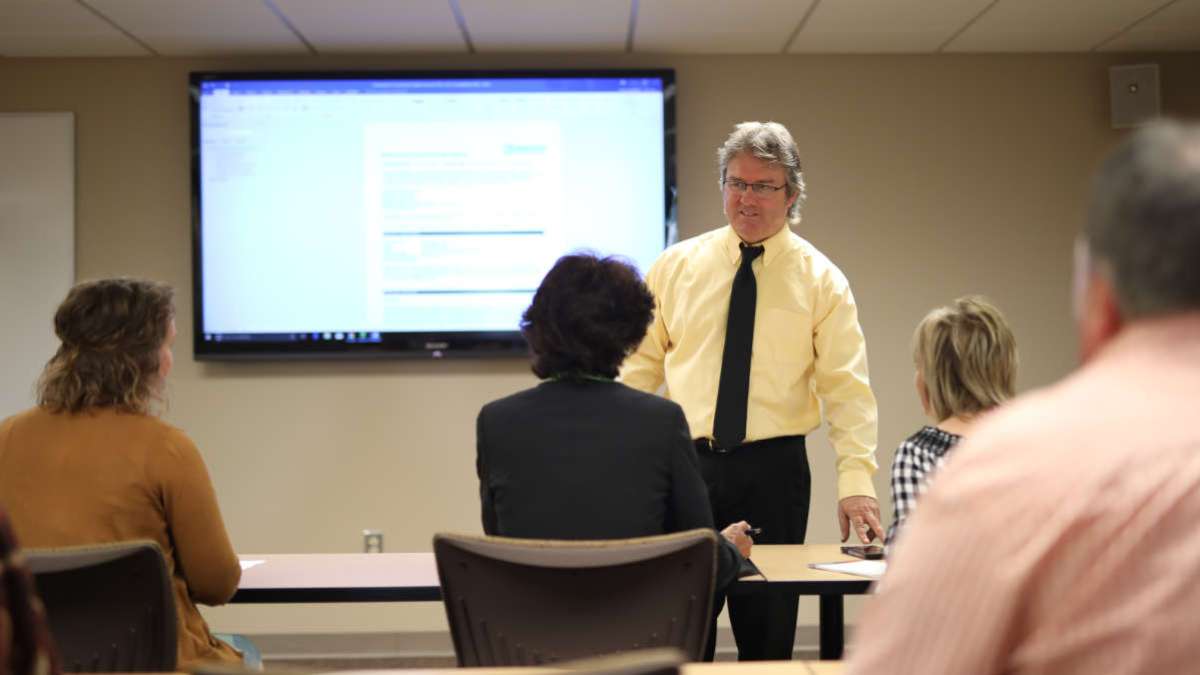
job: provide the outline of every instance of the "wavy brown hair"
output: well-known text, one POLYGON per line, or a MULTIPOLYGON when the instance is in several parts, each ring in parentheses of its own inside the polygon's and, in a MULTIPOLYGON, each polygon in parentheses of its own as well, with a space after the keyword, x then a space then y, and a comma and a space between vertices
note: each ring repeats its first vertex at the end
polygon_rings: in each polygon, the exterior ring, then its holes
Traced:
POLYGON ((151 402, 162 399, 163 382, 160 376, 160 349, 166 340, 169 322, 174 318, 173 290, 165 284, 144 280, 120 278, 83 282, 73 287, 55 313, 54 328, 61 345, 45 367, 38 383, 38 404, 52 412, 76 413, 94 408, 111 408, 130 413, 149 413, 151 402))

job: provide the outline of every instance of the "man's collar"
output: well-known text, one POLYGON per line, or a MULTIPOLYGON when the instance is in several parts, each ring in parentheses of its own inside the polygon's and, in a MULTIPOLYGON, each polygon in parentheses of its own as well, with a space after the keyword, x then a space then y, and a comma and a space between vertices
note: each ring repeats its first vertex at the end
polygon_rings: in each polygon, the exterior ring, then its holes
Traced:
MULTIPOLYGON (((755 245, 764 246, 764 251, 761 257, 763 266, 768 266, 780 254, 789 248, 790 226, 785 224, 779 231, 755 245)), ((727 225, 723 243, 723 247, 731 264, 736 265, 740 264, 741 256, 740 246, 742 242, 731 225, 727 225)))

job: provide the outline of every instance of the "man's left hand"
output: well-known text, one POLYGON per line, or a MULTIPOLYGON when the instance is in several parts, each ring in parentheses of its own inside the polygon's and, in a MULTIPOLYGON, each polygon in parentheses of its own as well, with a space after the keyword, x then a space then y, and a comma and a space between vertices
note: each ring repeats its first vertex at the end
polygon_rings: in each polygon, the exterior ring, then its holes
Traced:
POLYGON ((861 495, 842 498, 838 504, 838 515, 842 538, 841 541, 845 542, 849 536, 851 529, 858 535, 863 544, 867 544, 877 537, 881 539, 885 535, 880 523, 880 513, 877 500, 873 497, 861 495))

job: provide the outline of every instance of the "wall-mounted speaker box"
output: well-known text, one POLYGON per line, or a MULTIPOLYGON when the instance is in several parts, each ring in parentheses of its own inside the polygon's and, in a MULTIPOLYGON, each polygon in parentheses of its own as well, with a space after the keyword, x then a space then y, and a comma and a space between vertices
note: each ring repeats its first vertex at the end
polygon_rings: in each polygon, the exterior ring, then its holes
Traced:
POLYGON ((1160 115, 1160 104, 1159 68, 1157 64, 1112 66, 1109 71, 1111 124, 1113 128, 1128 128, 1147 123, 1160 115))

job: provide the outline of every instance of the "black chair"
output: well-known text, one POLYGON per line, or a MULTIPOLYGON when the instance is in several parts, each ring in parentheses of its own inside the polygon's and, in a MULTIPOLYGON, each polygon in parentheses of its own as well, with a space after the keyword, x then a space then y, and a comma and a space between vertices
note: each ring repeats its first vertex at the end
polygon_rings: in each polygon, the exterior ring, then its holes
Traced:
POLYGON ((113 544, 50 549, 26 549, 25 556, 46 610, 49 626, 59 652, 63 669, 70 672, 170 672, 176 668, 177 622, 171 582, 161 550, 154 541, 132 541, 113 544))
POLYGON ((612 541, 555 541, 440 534, 434 537, 434 549, 446 612, 460 666, 534 665, 650 647, 676 647, 692 660, 700 660, 708 636, 717 554, 717 533, 701 529, 668 535, 612 541))

